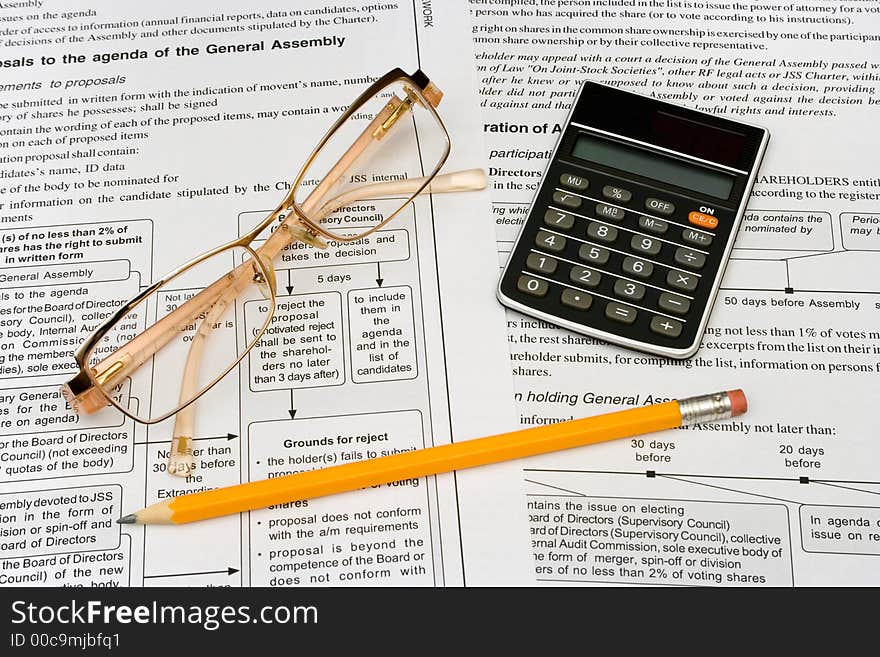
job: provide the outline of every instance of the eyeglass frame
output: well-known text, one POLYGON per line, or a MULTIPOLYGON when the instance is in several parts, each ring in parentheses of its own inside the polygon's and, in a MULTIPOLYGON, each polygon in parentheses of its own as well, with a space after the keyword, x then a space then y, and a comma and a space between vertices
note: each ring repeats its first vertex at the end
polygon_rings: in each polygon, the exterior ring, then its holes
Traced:
MULTIPOLYGON (((111 404, 132 420, 145 424, 155 424, 176 415, 199 399, 235 368, 259 341, 274 316, 277 283, 271 261, 267 264, 252 245, 259 235, 277 219, 282 223, 275 232, 285 227, 292 237, 279 251, 298 239, 319 248, 327 248, 320 238, 346 242, 357 241, 380 229, 402 212, 420 193, 478 189, 485 185, 484 172, 480 171, 481 185, 470 178, 467 182, 454 180, 455 176, 472 174, 479 170, 447 175, 444 184, 435 187, 432 182, 448 158, 451 147, 448 131, 435 108, 443 94, 420 69, 411 75, 396 67, 378 79, 365 90, 333 124, 314 148, 279 206, 244 236, 214 248, 190 260, 168 273, 133 297, 91 333, 73 356, 79 370, 77 374, 61 386, 61 393, 75 412, 91 414, 111 404), (110 330, 146 299, 169 282, 208 258, 237 247, 245 249, 251 256, 255 267, 259 266, 271 293, 271 308, 262 328, 247 348, 219 375, 190 399, 173 410, 153 418, 146 419, 135 416, 130 410, 113 400, 103 387, 108 379, 117 373, 108 370, 99 374, 88 365, 87 359, 110 330), (309 218, 308 200, 325 184, 329 176, 322 179, 301 205, 295 202, 295 195, 314 160, 340 127, 371 99, 395 82, 402 82, 422 107, 430 112, 445 137, 444 152, 430 175, 398 182, 397 187, 410 195, 399 208, 369 230, 353 236, 340 236, 319 226, 320 218, 309 218)), ((335 171, 344 159, 351 157, 351 164, 376 136, 369 131, 380 118, 381 112, 370 123, 329 172, 335 171), (363 139, 364 143, 359 152, 351 153, 363 139)), ((135 341, 158 328, 175 313, 193 303, 197 297, 219 283, 219 279, 100 361, 105 361, 135 341)), ((126 373, 131 372, 142 366, 173 338, 168 338, 126 373)), ((390 189, 389 183, 364 186, 390 189)), ((340 170, 340 176, 349 168, 350 164, 340 170)), ((393 125, 382 127, 386 133, 393 125)), ((216 304, 216 300, 209 305, 209 310, 216 304)), ((236 266, 228 275, 239 270, 236 266)))

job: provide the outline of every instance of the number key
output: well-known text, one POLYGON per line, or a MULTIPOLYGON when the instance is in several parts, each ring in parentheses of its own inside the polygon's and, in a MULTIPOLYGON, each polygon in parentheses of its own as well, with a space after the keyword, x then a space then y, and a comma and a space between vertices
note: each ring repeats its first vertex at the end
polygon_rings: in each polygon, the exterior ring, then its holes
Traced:
POLYGON ((594 246, 589 244, 582 244, 579 249, 578 255, 581 260, 598 265, 603 265, 608 262, 610 254, 608 250, 601 247, 594 246))
POLYGON ((615 242, 618 236, 618 232, 616 228, 602 224, 593 222, 588 225, 587 234, 589 238, 609 244, 615 242))
POLYGON ((569 230, 574 226, 575 220, 573 216, 567 213, 551 209, 545 212, 544 219, 544 223, 548 226, 564 230, 569 230))
POLYGON ((601 274, 598 272, 584 267, 574 266, 570 273, 570 281, 581 284, 592 288, 598 286, 601 280, 601 274))
POLYGON ((537 233, 535 242, 538 247, 556 253, 558 253, 564 250, 566 244, 566 240, 564 237, 542 230, 537 233))
POLYGON ((538 297, 544 297, 547 293, 549 286, 547 282, 527 275, 521 275, 518 280, 517 285, 517 289, 523 293, 538 297))
POLYGON ((555 272, 558 266, 558 261, 555 259, 545 255, 533 252, 527 257, 526 264, 527 268, 536 272, 551 275, 555 272))
POLYGON ((647 261, 631 257, 626 257, 623 262, 622 269, 626 274, 640 278, 647 279, 653 274, 653 264, 647 261))
POLYGON ((631 238, 631 248, 635 251, 653 256, 659 254, 661 247, 661 241, 645 236, 636 234, 631 238))
POLYGON ((645 296, 645 288, 643 285, 621 279, 618 279, 614 285, 614 291, 616 295, 634 301, 639 301, 645 296))

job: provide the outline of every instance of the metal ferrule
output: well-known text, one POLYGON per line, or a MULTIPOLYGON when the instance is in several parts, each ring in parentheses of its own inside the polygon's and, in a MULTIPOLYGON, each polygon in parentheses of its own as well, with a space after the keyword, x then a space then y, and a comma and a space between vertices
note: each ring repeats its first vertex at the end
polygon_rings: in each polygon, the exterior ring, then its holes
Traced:
POLYGON ((681 426, 687 426, 733 418, 731 401, 726 391, 711 394, 682 399, 678 400, 682 419, 681 426))

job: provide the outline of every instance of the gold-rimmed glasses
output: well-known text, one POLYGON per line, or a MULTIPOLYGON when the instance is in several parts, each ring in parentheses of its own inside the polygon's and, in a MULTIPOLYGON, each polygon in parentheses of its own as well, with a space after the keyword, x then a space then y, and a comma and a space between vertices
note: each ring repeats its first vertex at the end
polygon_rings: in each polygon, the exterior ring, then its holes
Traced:
POLYGON ((410 76, 396 68, 377 80, 344 112, 315 147, 278 207, 244 236, 213 249, 171 271, 125 303, 88 337, 74 356, 80 372, 60 388, 62 393, 77 414, 92 414, 111 404, 135 421, 152 424, 176 415, 168 466, 170 473, 187 477, 193 470, 194 401, 219 382, 258 342, 274 317, 277 290, 273 259, 296 240, 323 250, 331 242, 353 242, 364 239, 395 218, 420 194, 482 189, 486 184, 484 172, 478 169, 437 176, 450 151, 450 138, 436 110, 443 94, 420 70, 410 76), (227 312, 239 302, 246 305, 244 339, 227 312), (135 404, 130 390, 149 390, 149 399, 135 404), (277 225, 265 239, 260 236, 277 221, 277 225))

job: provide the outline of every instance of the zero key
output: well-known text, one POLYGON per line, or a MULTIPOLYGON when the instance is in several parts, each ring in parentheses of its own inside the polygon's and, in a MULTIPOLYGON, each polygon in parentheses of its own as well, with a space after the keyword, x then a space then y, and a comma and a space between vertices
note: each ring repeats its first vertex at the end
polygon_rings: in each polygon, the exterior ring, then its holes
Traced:
POLYGON ((549 286, 546 281, 526 275, 521 275, 517 282, 517 289, 523 293, 538 297, 542 297, 546 296, 549 286))

